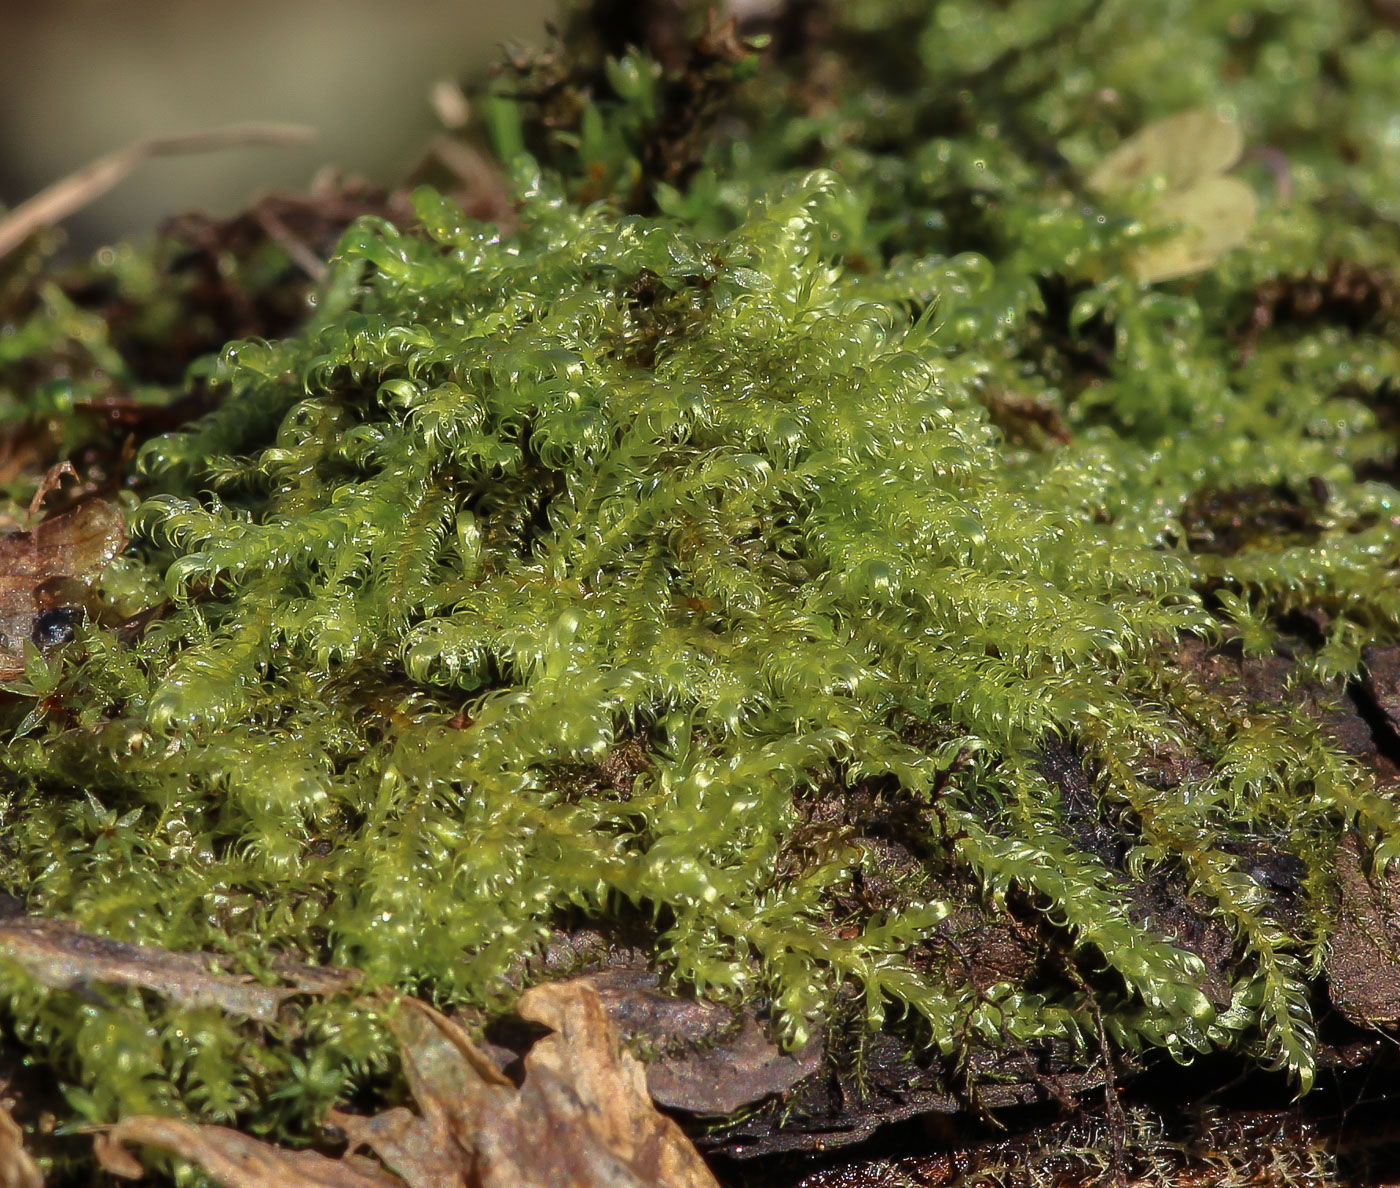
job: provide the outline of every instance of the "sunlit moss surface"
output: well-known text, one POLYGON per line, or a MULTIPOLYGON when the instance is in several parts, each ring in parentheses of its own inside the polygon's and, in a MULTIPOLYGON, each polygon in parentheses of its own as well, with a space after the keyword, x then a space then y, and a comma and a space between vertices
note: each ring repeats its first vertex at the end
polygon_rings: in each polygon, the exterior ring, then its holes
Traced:
MULTIPOLYGON (((648 170, 666 80, 642 54, 612 64, 573 129, 544 130, 526 87, 486 106, 519 206, 514 229, 472 223, 431 190, 415 195, 416 225, 363 221, 345 234, 306 328, 277 342, 238 342, 194 369, 220 402, 196 425, 146 442, 134 462, 133 549, 101 579, 111 623, 36 661, 7 712, 3 810, 5 886, 29 907, 116 937, 232 953, 257 971, 278 952, 341 963, 448 1003, 507 1004, 511 972, 561 923, 624 917, 655 923, 655 960, 678 987, 771 1004, 783 1038, 801 1043, 853 989, 870 1028, 891 1017, 950 1057, 969 1044, 1057 1044, 1092 1061, 1101 1031, 1121 1049, 1241 1050, 1310 1084, 1316 1044, 1308 981, 1328 940, 1332 865, 1343 830, 1356 829, 1378 862, 1400 856, 1397 805, 1301 711, 1246 703, 1180 673, 1176 652, 1187 634, 1269 654, 1284 616, 1306 609, 1325 626, 1296 671, 1340 689, 1367 645, 1395 642, 1400 614, 1396 491, 1394 270, 1400 262, 1400 38, 1361 4, 849 2, 826 11, 827 35, 733 67, 725 103, 692 170, 648 170), (1161 116, 1202 105, 1241 121, 1254 152, 1240 168, 1262 207, 1247 243, 1201 274, 1153 287, 1131 277, 1134 245, 1174 233, 1085 194, 1082 177, 1122 138, 1161 116), (1075 974, 977 988, 926 941, 970 895, 999 908, 1010 894, 1068 946, 1075 974), (904 806, 927 877, 864 912, 846 892, 878 864, 871 848, 802 829, 804 802, 860 785, 904 806), (1202 962, 1132 908, 1130 883, 1177 878, 1235 936, 1226 1002, 1206 995, 1202 962), (1079 755, 1122 838, 1121 863, 1078 846, 1042 753, 1052 737, 1079 755), (1274 491, 1303 524, 1220 549, 1201 526, 1203 493, 1274 491), (1285 923, 1240 853, 1263 844, 1301 862, 1297 906, 1285 923), (1368 281, 1367 300, 1291 310, 1286 292, 1344 266, 1368 281), (1163 755, 1197 760, 1167 779, 1163 755)), ((20 1045, 53 1067, 80 1117, 156 1108, 297 1131, 389 1060, 378 1026, 344 1001, 307 1006, 293 1044, 265 1043, 217 1012, 174 1012, 126 991, 43 992, 13 969, 3 981, 20 1045)), ((53 300, 0 348, 8 376, 94 336, 53 300)), ((4 381, 7 424, 82 388, 36 394, 4 381)), ((135 266, 121 256, 97 270, 132 285, 135 266)))

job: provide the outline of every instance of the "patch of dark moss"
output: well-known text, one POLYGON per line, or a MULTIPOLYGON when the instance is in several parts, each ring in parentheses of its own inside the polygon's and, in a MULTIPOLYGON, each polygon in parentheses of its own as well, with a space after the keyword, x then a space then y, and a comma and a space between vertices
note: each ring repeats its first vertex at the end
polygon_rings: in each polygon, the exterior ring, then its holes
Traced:
POLYGON ((1232 555, 1261 547, 1284 548, 1315 543, 1323 530, 1319 516, 1327 503, 1326 486, 1319 480, 1300 494, 1284 483, 1270 487, 1260 484, 1234 489, 1200 489, 1187 499, 1180 516, 1186 547, 1198 554, 1232 555))
POLYGON ((1389 269, 1333 259, 1321 271, 1298 276, 1272 278, 1258 285, 1252 296, 1254 305, 1239 336, 1242 358, 1247 359, 1254 351, 1261 335, 1277 330, 1283 332, 1322 325, 1337 325, 1352 333, 1384 329, 1400 312, 1400 285, 1389 269))
POLYGON ((1042 309, 1030 312, 1029 321, 1035 332, 1023 352, 1050 385, 1075 391, 1081 387, 1097 384, 1112 374, 1116 342, 1115 328, 1103 311, 1097 311, 1085 321, 1075 324, 1072 318, 1076 299, 1092 289, 1088 281, 1073 282, 1060 275, 1043 275, 1035 278, 1042 309))

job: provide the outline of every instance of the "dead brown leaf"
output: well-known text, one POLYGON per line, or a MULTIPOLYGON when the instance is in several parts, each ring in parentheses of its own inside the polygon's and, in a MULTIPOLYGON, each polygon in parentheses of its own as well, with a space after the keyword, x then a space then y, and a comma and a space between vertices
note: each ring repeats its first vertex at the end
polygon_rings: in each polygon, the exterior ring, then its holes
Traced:
POLYGON ((7 1109, 0 1105, 0 1188, 43 1188, 43 1178, 33 1159, 24 1148, 23 1133, 7 1109))
POLYGON ((44 520, 30 531, 0 535, 0 680, 10 680, 24 671, 24 643, 42 632, 41 619, 46 613, 81 603, 88 584, 121 550, 127 540, 122 513, 114 504, 100 500, 89 500, 64 513, 44 520))
POLYGON ((397 1107, 372 1118, 333 1112, 330 1120, 348 1135, 352 1151, 339 1161, 305 1152, 291 1154, 233 1131, 150 1117, 125 1119, 100 1139, 96 1153, 107 1170, 134 1178, 142 1167, 122 1144, 136 1141, 178 1152, 228 1188, 245 1188, 275 1182, 282 1188, 672 1188, 718 1188, 706 1166, 675 1123, 656 1112, 647 1095, 643 1065, 624 1050, 595 989, 582 979, 539 986, 523 994, 517 1009, 522 1018, 551 1029, 523 1058, 523 1082, 518 1086, 493 1064, 459 1024, 418 1000, 405 998, 396 1021, 405 1075, 420 1113, 397 1107), (376 1168, 354 1152, 368 1146, 396 1176, 376 1168))
POLYGON ((647 1093, 644 1066, 624 1050, 595 989, 583 979, 537 986, 522 996, 516 1013, 551 1029, 523 1058, 524 1080, 519 1088, 496 1069, 456 1022, 411 998, 398 1024, 406 1077, 423 1114, 416 1126, 401 1121, 390 1134, 382 1118, 363 1125, 341 1114, 336 1119, 356 1143, 367 1143, 414 1188, 456 1184, 478 1188, 714 1188, 715 1180, 676 1124, 655 1110, 647 1093), (443 1178, 449 1151, 460 1169, 455 1178, 443 1178))
POLYGON ((141 987, 184 1007, 209 1005, 265 1023, 274 1020, 284 999, 299 993, 326 993, 347 988, 359 978, 354 971, 320 969, 309 967, 281 969, 291 986, 266 986, 246 977, 220 972, 212 955, 196 953, 175 953, 153 946, 126 943, 84 932, 67 922, 24 916, 0 921, 0 955, 18 963, 43 985, 57 989, 69 989, 92 982, 141 987))

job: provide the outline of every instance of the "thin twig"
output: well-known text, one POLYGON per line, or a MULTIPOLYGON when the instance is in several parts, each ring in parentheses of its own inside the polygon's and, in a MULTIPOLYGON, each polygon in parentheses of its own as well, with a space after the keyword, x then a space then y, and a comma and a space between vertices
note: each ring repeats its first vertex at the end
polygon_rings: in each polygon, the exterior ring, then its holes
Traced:
POLYGON ((320 283, 325 279, 328 270, 326 262, 322 260, 274 213, 264 205, 258 205, 252 212, 253 217, 270 239, 284 250, 288 256, 313 282, 320 283))
POLYGON ((315 138, 315 130, 306 126, 268 123, 244 123, 190 134, 152 137, 101 156, 47 187, 0 218, 0 259, 41 228, 53 226, 115 187, 148 158, 219 150, 248 145, 288 145, 306 143, 315 138))

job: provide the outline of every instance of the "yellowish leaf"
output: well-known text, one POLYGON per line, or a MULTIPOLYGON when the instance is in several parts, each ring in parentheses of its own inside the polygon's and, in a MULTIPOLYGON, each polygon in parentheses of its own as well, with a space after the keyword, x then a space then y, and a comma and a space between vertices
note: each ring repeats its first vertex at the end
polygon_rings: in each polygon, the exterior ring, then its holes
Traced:
POLYGON ((1136 275, 1144 282, 1161 281, 1200 272, 1210 267, 1226 252, 1245 243, 1256 213, 1257 201, 1251 188, 1235 177, 1205 178, 1185 191, 1171 192, 1154 204, 1153 213, 1162 220, 1181 224, 1181 232, 1173 238, 1142 246, 1134 254, 1132 262, 1136 275))
POLYGON ((1110 199, 1125 197, 1141 186, 1155 182, 1159 188, 1143 214, 1149 225, 1179 227, 1177 235, 1141 246, 1133 254, 1130 262, 1139 280, 1149 283, 1197 273, 1213 266, 1225 252, 1245 242, 1256 215, 1257 203, 1253 191, 1242 181, 1224 174, 1238 162, 1243 148, 1243 135, 1238 125, 1204 109, 1194 109, 1157 120, 1127 139, 1095 168, 1085 182, 1090 190, 1110 199))
POLYGON ((1126 139, 1096 167, 1087 180, 1088 189, 1104 195, 1128 192, 1141 183, 1158 176, 1164 179, 1169 189, 1184 189, 1203 179, 1222 174, 1237 163, 1243 150, 1243 135, 1237 123, 1224 120, 1207 109, 1193 109, 1153 122, 1126 139))

